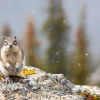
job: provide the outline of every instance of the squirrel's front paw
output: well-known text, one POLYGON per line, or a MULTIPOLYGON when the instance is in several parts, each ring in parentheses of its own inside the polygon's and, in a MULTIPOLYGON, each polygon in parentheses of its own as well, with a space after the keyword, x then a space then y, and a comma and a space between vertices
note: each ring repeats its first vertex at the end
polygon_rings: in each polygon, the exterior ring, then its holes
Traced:
POLYGON ((18 72, 22 65, 21 63, 17 62, 14 68, 14 72, 18 72))
POLYGON ((11 65, 9 64, 11 63, 6 63, 5 68, 6 69, 9 71, 13 70, 11 65))
POLYGON ((8 83, 13 83, 12 79, 10 77, 6 77, 5 80, 6 85, 8 83))
POLYGON ((12 67, 8 67, 6 68, 8 71, 12 71, 13 70, 12 67))
POLYGON ((17 72, 18 70, 18 68, 16 67, 14 67, 14 72, 17 72))

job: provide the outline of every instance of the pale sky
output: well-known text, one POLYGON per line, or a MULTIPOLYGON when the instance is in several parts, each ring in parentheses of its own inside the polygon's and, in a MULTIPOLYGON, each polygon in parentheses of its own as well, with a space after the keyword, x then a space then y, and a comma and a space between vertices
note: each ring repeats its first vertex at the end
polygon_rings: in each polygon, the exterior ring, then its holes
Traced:
MULTIPOLYGON (((48 0, 0 0, 0 29, 2 30, 3 25, 6 23, 8 23, 11 27, 12 30, 15 36, 16 34, 19 38, 21 34, 22 36, 25 28, 27 16, 30 14, 33 16, 34 23, 37 30, 38 30, 37 32, 39 37, 38 39, 40 42, 41 40, 44 45, 45 48, 45 40, 42 35, 43 35, 42 33, 40 34, 42 26, 47 17, 47 14, 46 9, 48 6, 48 0)), ((87 34, 88 40, 90 43, 89 47, 91 54, 92 52, 92 58, 93 56, 95 60, 95 57, 100 55, 100 36, 100 10, 99 12, 100 6, 100 1, 98 0, 64 0, 63 6, 65 9, 66 17, 68 21, 71 28, 71 34, 70 32, 71 42, 71 46, 72 48, 75 37, 75 33, 79 23, 80 10, 82 6, 82 4, 86 4, 87 6, 87 11, 86 16, 87 16, 86 20, 87 28, 87 34)))

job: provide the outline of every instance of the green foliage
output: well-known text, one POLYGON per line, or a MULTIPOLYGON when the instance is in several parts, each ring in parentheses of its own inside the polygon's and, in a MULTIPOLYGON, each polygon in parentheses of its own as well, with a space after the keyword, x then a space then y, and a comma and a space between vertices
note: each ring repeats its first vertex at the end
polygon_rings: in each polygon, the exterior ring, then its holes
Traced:
POLYGON ((3 36, 11 37, 9 36, 11 36, 11 32, 10 28, 8 24, 5 24, 3 28, 2 35, 3 36))
POLYGON ((11 36, 11 32, 10 28, 8 24, 5 24, 3 27, 2 34, 1 32, 2 39, 0 39, 0 49, 2 47, 4 39, 3 41, 3 38, 5 36, 10 37, 11 36))
POLYGON ((84 16, 85 12, 82 12, 81 17, 80 25, 79 25, 76 35, 75 49, 74 56, 73 71, 73 75, 74 83, 77 84, 81 84, 79 85, 86 84, 86 80, 88 76, 89 73, 88 68, 88 64, 89 66, 88 61, 89 63, 88 54, 87 45, 88 43, 86 39, 85 28, 85 14, 84 16))
POLYGON ((26 44, 24 44, 26 52, 25 51, 26 57, 26 65, 31 66, 39 67, 40 64, 37 53, 39 52, 37 52, 38 50, 39 43, 36 38, 35 31, 32 20, 32 18, 29 18, 27 22, 27 26, 25 36, 25 42, 24 43, 26 44))
POLYGON ((62 1, 60 0, 50 0, 49 12, 49 16, 43 28, 45 32, 47 37, 48 37, 49 42, 49 46, 46 52, 47 62, 47 70, 48 72, 57 73, 61 73, 66 74, 67 72, 67 55, 65 45, 67 48, 68 43, 67 45, 68 39, 68 33, 69 27, 65 18, 65 16, 62 5, 62 1))

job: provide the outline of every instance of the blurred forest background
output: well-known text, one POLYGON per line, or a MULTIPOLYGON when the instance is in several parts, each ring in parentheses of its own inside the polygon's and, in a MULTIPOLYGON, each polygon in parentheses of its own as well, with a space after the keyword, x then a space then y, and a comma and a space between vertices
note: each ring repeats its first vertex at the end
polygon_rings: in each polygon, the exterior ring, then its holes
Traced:
POLYGON ((26 65, 31 66, 33 66, 41 69, 42 70, 52 73, 63 73, 66 77, 67 78, 75 84, 80 84, 99 85, 100 87, 100 80, 98 76, 100 75, 99 70, 100 72, 100 47, 99 43, 100 43, 99 37, 100 37, 99 33, 100 31, 100 12, 99 14, 97 10, 98 8, 98 3, 100 6, 100 1, 99 3, 92 1, 88 0, 88 2, 83 2, 84 0, 77 1, 71 0, 55 0, 27 1, 19 1, 21 0, 15 1, 9 1, 5 2, 2 0, 0 2, 0 14, 1 12, 0 21, 0 32, 1 36, 0 43, 0 47, 2 46, 3 42, 3 36, 12 36, 16 35, 18 37, 18 41, 25 53, 26 57, 26 65), (91 2, 91 6, 87 4, 91 2), (91 11, 95 11, 94 13, 91 11), (97 6, 94 5, 97 4, 97 6), (35 6, 36 8, 33 7, 35 6))

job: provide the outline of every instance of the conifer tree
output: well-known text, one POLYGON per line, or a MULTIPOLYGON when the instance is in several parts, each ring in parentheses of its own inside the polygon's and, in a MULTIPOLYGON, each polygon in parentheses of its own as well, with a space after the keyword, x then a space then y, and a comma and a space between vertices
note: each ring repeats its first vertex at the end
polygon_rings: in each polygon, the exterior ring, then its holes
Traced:
POLYGON ((49 46, 46 52, 46 56, 47 58, 46 57, 47 61, 46 59, 47 66, 46 64, 48 72, 57 73, 61 73, 66 74, 68 72, 67 67, 67 57, 66 48, 68 45, 68 33, 69 27, 67 21, 65 17, 65 15, 62 5, 62 0, 49 0, 50 2, 49 8, 48 11, 49 16, 48 17, 47 21, 45 23, 43 28, 46 35, 49 41, 49 46))
POLYGON ((11 36, 11 32, 10 28, 8 24, 5 24, 2 31, 2 36, 5 36, 10 37, 11 36))
POLYGON ((27 25, 25 33, 25 39, 24 46, 25 44, 25 49, 26 53, 25 51, 26 55, 26 65, 31 66, 39 67, 39 64, 40 62, 38 58, 38 49, 39 43, 36 38, 35 30, 32 19, 33 18, 29 17, 27 23, 27 25))
POLYGON ((86 84, 86 80, 88 76, 89 73, 88 68, 88 64, 89 66, 88 61, 89 63, 88 57, 88 53, 87 46, 88 44, 85 29, 86 31, 85 18, 85 8, 83 7, 81 11, 81 15, 80 22, 78 29, 76 33, 76 38, 75 47, 74 62, 73 75, 74 79, 74 83, 77 84, 81 84, 79 85, 86 84))
POLYGON ((2 37, 0 41, 0 49, 2 47, 3 41, 3 37, 5 36, 10 37, 11 36, 11 32, 10 28, 8 24, 5 24, 3 27, 1 35, 2 37))

